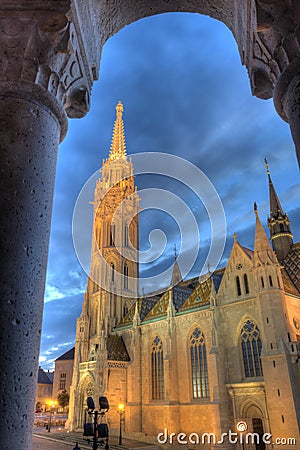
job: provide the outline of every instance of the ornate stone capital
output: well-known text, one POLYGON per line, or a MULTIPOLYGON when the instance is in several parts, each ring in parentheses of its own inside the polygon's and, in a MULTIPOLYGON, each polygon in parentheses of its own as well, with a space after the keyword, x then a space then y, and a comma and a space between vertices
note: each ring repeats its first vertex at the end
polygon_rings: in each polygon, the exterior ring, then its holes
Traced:
POLYGON ((253 95, 263 99, 274 98, 274 104, 279 115, 290 124, 292 134, 295 144, 298 158, 300 162, 300 122, 298 118, 300 110, 299 68, 300 56, 300 2, 293 2, 286 0, 249 0, 247 4, 246 19, 246 44, 241 53, 243 63, 247 66, 253 95))
POLYGON ((69 117, 83 117, 89 110, 90 95, 93 79, 93 69, 88 65, 85 49, 78 24, 78 20, 74 3, 69 0, 44 1, 30 0, 25 1, 3 0, 0 6, 0 82, 3 87, 1 95, 7 95, 3 85, 7 83, 14 85, 15 95, 25 96, 23 86, 26 86, 26 92, 31 89, 31 98, 38 100, 42 92, 48 99, 48 103, 56 104, 56 108, 62 106, 69 117))

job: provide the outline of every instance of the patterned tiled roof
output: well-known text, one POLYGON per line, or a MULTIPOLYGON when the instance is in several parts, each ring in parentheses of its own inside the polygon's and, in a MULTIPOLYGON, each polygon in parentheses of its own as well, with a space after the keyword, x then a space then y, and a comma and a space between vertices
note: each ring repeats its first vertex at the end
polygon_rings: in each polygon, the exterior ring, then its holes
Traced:
POLYGON ((165 315, 166 314, 169 302, 169 291, 167 291, 163 293, 161 297, 149 312, 145 318, 145 320, 147 320, 161 317, 165 315))
POLYGON ((127 313, 117 325, 116 328, 133 324, 133 320, 135 312, 136 304, 137 301, 138 306, 138 310, 140 317, 141 322, 153 307, 158 300, 159 300, 160 296, 155 296, 153 297, 145 297, 139 298, 131 307, 127 313))
POLYGON ((295 295, 299 295, 299 293, 296 287, 292 281, 289 275, 285 269, 283 268, 282 267, 281 272, 284 287, 284 291, 287 293, 295 295))
POLYGON ((296 293, 299 294, 300 292, 300 243, 298 243, 293 245, 290 251, 287 256, 283 261, 283 266, 284 264, 285 269, 298 292, 296 293))
POLYGON ((183 304, 179 310, 180 312, 201 306, 208 305, 210 304, 210 298, 212 283, 212 281, 211 276, 204 281, 199 283, 188 298, 186 302, 183 304))
POLYGON ((107 339, 107 344, 106 342, 108 356, 108 360, 115 361, 130 361, 130 359, 125 345, 122 337, 117 335, 109 335, 107 339))

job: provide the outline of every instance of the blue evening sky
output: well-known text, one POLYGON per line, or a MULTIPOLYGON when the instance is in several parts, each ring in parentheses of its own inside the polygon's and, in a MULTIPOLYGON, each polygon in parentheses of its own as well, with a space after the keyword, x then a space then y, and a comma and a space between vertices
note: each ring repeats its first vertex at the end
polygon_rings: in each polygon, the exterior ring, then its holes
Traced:
MULTIPOLYGON (((241 64, 237 46, 230 32, 222 23, 198 14, 172 13, 144 19, 124 28, 107 42, 103 50, 99 78, 92 91, 91 110, 85 119, 69 121, 69 132, 59 150, 46 287, 40 363, 44 369, 51 369, 55 359, 74 345, 76 319, 80 313, 87 276, 77 260, 72 239, 72 216, 77 197, 89 177, 101 167, 103 159, 108 156, 115 114, 115 105, 120 99, 123 103, 126 140, 128 154, 143 152, 165 152, 185 158, 202 170, 216 188, 224 207, 227 225, 227 241, 220 265, 224 265, 231 249, 233 232, 237 232, 240 244, 253 248, 254 226, 253 201, 257 202, 261 220, 265 226, 268 212, 268 188, 264 159, 268 157, 272 178, 283 207, 289 215, 295 242, 300 240, 298 201, 300 197, 299 170, 288 125, 280 119, 275 111, 272 100, 265 101, 252 97, 247 72, 241 64)), ((153 210, 140 214, 140 248, 149 249, 149 232, 158 228, 163 230, 167 239, 167 245, 160 258, 152 265, 142 264, 141 272, 150 279, 144 290, 157 289, 151 283, 151 275, 172 264, 174 242, 180 249, 180 233, 175 219, 162 212, 153 210)), ((189 276, 195 276, 200 273, 210 239, 209 219, 203 205, 187 187, 166 177, 147 175, 136 179, 139 188, 157 187, 176 194, 189 206, 199 226, 203 254, 199 256, 189 276)), ((92 207, 86 208, 86 221, 92 226, 92 207)), ((183 252, 188 253, 193 246, 194 238, 192 234, 183 252)), ((88 256, 91 230, 84 228, 87 238, 86 252, 88 256)))

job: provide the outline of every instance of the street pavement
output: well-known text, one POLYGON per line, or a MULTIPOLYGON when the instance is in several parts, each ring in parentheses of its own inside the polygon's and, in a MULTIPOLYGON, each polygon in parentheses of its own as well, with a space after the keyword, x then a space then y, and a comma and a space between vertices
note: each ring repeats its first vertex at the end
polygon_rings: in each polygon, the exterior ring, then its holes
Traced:
MULTIPOLYGON (((84 440, 82 434, 77 432, 73 432, 69 433, 64 429, 52 427, 50 433, 45 430, 45 428, 35 428, 33 436, 33 450, 73 450, 77 441, 81 450, 91 449, 86 440, 84 440)), ((118 436, 110 436, 109 443, 110 450, 157 450, 159 447, 148 442, 144 442, 138 439, 131 439, 128 437, 123 437, 122 446, 118 445, 118 436)), ((104 444, 98 448, 104 450, 104 444)))
MULTIPOLYGON (((75 446, 75 442, 74 444, 68 443, 68 444, 61 441, 59 441, 44 439, 40 437, 35 437, 34 435, 33 440, 33 450, 72 450, 75 446)), ((80 446, 81 450, 85 450, 82 446, 81 448, 80 446)), ((90 447, 85 447, 88 448, 90 447)))

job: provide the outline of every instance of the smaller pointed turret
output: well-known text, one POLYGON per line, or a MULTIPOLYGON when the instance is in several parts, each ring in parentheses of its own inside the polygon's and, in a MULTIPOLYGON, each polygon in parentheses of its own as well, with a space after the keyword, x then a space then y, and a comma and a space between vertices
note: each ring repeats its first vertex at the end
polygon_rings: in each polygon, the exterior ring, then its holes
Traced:
POLYGON ((124 124, 122 116, 124 111, 123 103, 120 100, 116 106, 116 116, 113 133, 109 156, 108 160, 111 161, 126 157, 126 146, 125 141, 124 124))
POLYGON ((172 275, 171 282, 171 286, 175 286, 181 282, 182 281, 182 277, 181 273, 177 260, 177 255, 176 244, 174 244, 174 263, 172 275))
POLYGON ((290 229, 290 223, 289 219, 287 215, 283 210, 276 192, 270 175, 269 166, 267 159, 265 159, 266 168, 268 177, 269 185, 270 209, 270 215, 268 219, 268 227, 270 230, 270 237, 272 244, 273 249, 276 253, 278 260, 281 261, 287 256, 293 243, 293 236, 290 229))

